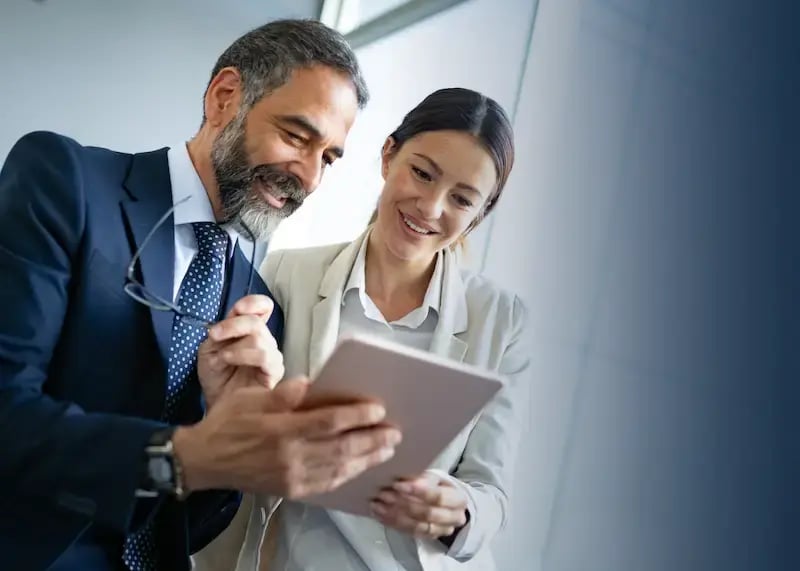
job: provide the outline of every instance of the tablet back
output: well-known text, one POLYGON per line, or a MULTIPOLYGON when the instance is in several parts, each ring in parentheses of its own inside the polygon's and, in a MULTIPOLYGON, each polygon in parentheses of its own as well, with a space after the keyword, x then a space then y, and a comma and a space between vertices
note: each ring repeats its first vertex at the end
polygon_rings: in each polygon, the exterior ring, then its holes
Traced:
POLYGON ((350 336, 341 340, 311 386, 303 407, 357 400, 374 400, 383 404, 387 411, 386 423, 399 427, 403 434, 403 439, 396 449, 394 457, 385 463, 370 469, 334 491, 304 498, 303 502, 360 515, 370 515, 369 503, 383 487, 390 486, 397 478, 417 476, 431 465, 436 458, 503 385, 497 376, 489 372, 427 352, 386 341, 363 336, 350 336))

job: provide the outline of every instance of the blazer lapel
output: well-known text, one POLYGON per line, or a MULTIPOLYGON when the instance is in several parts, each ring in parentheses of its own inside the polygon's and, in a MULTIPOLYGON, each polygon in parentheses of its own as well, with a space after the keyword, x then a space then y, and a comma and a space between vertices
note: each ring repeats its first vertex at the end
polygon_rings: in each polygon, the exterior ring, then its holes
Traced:
POLYGON ((467 348, 467 343, 461 340, 457 335, 467 330, 468 322, 468 313, 466 301, 466 292, 455 255, 446 250, 442 259, 444 264, 443 280, 438 324, 433 334, 430 351, 459 362, 463 361, 467 348))
MULTIPOLYGON (((132 199, 122 201, 121 205, 127 219, 134 240, 133 251, 140 247, 157 222, 172 205, 172 192, 166 149, 134 155, 131 167, 124 185, 132 199)), ((174 273, 174 220, 171 216, 157 229, 140 256, 137 273, 143 284, 152 292, 166 300, 172 300, 174 273)), ((173 318, 172 312, 151 309, 150 311, 157 342, 164 365, 167 367, 173 318)))
POLYGON ((314 378, 335 347, 338 337, 343 291, 362 242, 368 234, 364 233, 361 238, 355 240, 340 252, 328 269, 320 283, 318 294, 320 299, 313 309, 309 347, 309 377, 314 378))

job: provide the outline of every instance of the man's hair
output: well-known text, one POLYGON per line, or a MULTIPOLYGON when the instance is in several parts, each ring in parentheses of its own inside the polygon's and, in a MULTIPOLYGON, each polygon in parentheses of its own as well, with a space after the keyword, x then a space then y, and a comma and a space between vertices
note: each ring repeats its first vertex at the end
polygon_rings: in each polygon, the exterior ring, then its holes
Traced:
POLYGON ((242 79, 243 108, 248 109, 266 95, 285 84, 294 70, 315 65, 323 65, 347 74, 353 82, 359 108, 363 108, 368 100, 369 94, 355 55, 341 34, 316 20, 292 20, 288 19, 270 22, 248 32, 232 43, 218 59, 213 69, 206 90, 215 76, 224 68, 231 67, 238 69, 242 79))

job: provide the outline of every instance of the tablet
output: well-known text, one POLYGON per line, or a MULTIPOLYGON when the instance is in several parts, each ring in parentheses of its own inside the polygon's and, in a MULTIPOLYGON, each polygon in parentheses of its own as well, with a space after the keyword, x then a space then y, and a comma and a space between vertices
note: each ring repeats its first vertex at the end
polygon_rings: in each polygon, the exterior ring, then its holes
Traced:
POLYGON ((359 335, 342 337, 310 387, 302 408, 361 400, 377 401, 384 405, 387 412, 386 422, 401 429, 403 438, 391 460, 370 469, 333 491, 303 498, 302 502, 359 515, 370 516, 369 502, 385 487, 390 486, 399 478, 417 476, 430 467, 437 457, 484 407, 503 385, 496 374, 421 350, 376 338, 359 335))

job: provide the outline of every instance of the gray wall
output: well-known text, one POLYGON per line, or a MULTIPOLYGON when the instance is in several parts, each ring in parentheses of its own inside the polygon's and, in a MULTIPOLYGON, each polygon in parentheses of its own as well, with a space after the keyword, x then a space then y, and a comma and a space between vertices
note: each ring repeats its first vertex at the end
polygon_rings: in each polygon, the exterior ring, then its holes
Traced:
POLYGON ((50 0, 42 4, 27 0, 0 1, 0 57, 3 62, 3 79, 0 91, 0 158, 4 158, 16 139, 28 131, 42 129, 65 133, 87 144, 96 144, 126 151, 139 151, 164 146, 190 137, 199 126, 202 110, 202 95, 215 60, 228 43, 244 31, 276 17, 293 16, 316 17, 317 1, 193 0, 50 0))

